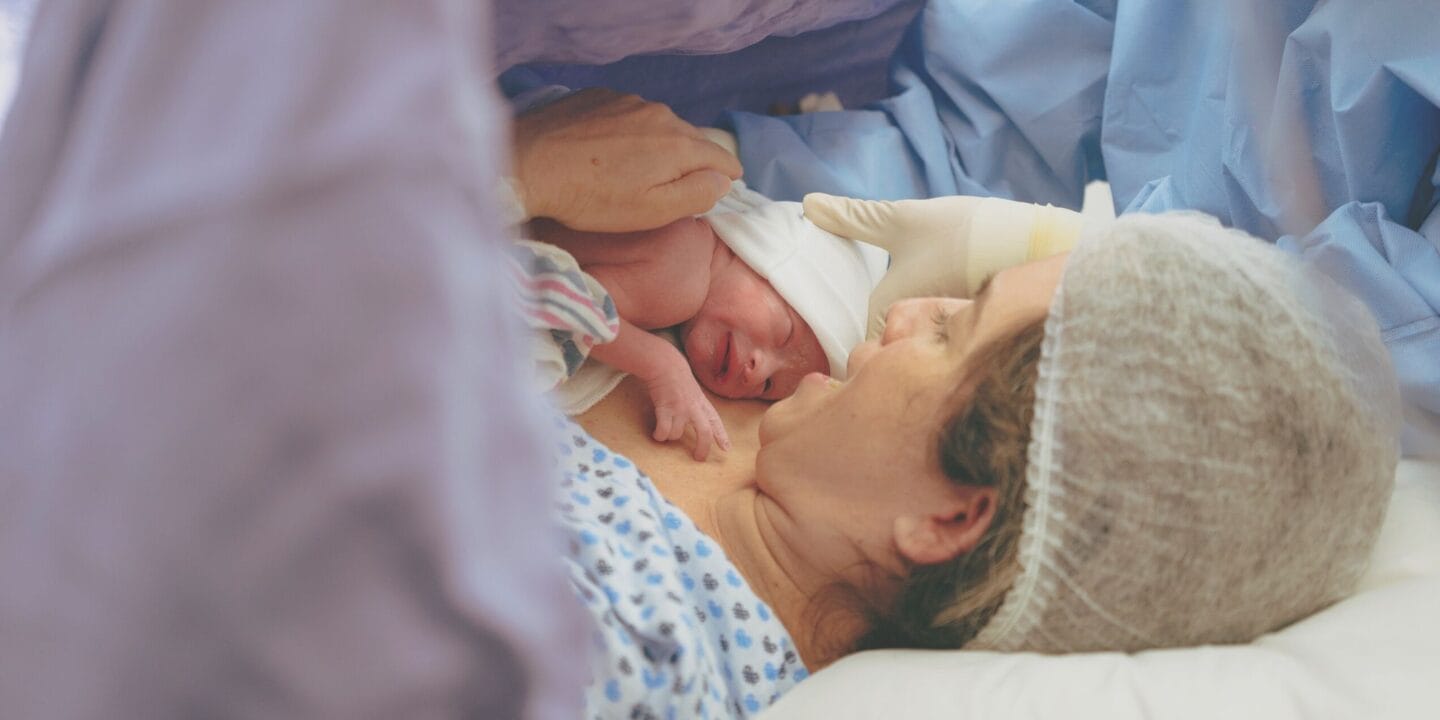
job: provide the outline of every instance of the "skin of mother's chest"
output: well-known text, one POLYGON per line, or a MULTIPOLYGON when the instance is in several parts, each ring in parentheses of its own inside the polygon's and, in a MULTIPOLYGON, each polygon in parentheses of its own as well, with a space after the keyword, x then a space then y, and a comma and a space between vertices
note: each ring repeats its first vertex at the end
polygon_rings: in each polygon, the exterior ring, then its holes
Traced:
POLYGON ((758 431, 761 417, 769 404, 752 400, 730 400, 706 393, 722 418, 732 443, 732 449, 725 453, 714 448, 706 462, 692 459, 693 430, 678 442, 660 443, 650 437, 654 424, 653 407, 642 383, 631 375, 605 398, 576 419, 592 436, 615 452, 628 458, 649 477, 664 496, 683 510, 707 533, 713 531, 703 509, 710 500, 753 484, 755 457, 759 447, 758 431))

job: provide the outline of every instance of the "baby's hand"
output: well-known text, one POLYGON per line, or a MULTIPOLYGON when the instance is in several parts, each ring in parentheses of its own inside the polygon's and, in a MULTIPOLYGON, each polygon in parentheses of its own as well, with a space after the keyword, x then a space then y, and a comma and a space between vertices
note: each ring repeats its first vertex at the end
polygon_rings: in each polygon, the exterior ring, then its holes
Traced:
POLYGON ((712 442, 727 452, 731 445, 722 422, 714 406, 705 395, 687 365, 682 360, 677 367, 668 369, 646 383, 656 414, 655 440, 663 442, 673 441, 682 437, 688 424, 696 433, 695 460, 702 461, 707 458, 712 442))

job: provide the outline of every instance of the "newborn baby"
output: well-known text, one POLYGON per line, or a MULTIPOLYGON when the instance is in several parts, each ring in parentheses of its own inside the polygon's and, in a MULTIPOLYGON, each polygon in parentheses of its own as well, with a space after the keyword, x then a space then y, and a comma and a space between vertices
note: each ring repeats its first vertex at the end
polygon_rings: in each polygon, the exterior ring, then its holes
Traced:
POLYGON ((868 297, 885 268, 885 252, 828 234, 802 218, 800 204, 773 202, 738 185, 721 205, 705 217, 684 219, 653 231, 619 234, 577 232, 545 220, 531 224, 535 238, 566 249, 611 295, 622 322, 616 340, 595 347, 590 356, 642 379, 656 410, 655 440, 678 440, 689 426, 696 433, 695 459, 705 459, 713 442, 726 450, 730 444, 718 414, 699 386, 724 397, 774 400, 789 396, 804 376, 812 372, 843 375, 849 349, 863 340, 868 297), (646 331, 677 327, 681 349, 646 331))

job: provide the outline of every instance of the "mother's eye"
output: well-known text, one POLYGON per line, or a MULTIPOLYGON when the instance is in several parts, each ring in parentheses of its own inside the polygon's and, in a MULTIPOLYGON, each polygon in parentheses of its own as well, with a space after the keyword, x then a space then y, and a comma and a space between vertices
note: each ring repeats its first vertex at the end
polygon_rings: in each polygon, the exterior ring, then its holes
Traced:
POLYGON ((949 329, 949 322, 954 314, 954 310, 944 307, 937 307, 932 314, 932 318, 935 328, 935 338, 938 342, 946 343, 950 340, 949 329))

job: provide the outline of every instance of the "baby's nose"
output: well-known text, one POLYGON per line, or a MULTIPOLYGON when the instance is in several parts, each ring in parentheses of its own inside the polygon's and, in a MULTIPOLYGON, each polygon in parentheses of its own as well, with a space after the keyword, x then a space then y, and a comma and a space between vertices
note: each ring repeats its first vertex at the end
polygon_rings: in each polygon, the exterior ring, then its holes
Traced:
POLYGON ((743 385, 748 388, 755 389, 762 385, 768 374, 766 358, 758 351, 754 351, 747 359, 742 369, 740 378, 743 385))

